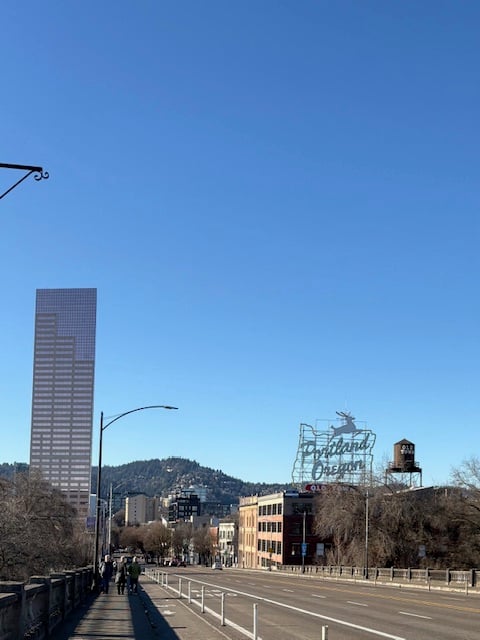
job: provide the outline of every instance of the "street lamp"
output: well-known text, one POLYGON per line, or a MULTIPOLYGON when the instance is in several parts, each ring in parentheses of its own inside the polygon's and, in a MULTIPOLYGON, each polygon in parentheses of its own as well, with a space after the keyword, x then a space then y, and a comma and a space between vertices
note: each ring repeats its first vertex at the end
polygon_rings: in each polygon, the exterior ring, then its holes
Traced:
POLYGON ((101 506, 101 497, 100 493, 101 477, 102 453, 102 447, 103 431, 112 424, 118 420, 132 413, 148 409, 155 409, 159 408, 171 410, 175 410, 179 408, 168 405, 151 405, 149 406, 136 408, 122 413, 118 415, 104 425, 104 415, 101 411, 99 437, 99 454, 97 474, 97 490, 95 527, 94 538, 94 556, 93 560, 94 582, 96 587, 99 583, 99 560, 98 556, 99 542, 99 526, 101 506))
POLYGON ((303 517, 303 525, 302 546, 302 573, 306 572, 305 571, 305 566, 306 544, 306 510, 304 506, 303 517))
POLYGON ((369 492, 367 487, 365 497, 365 579, 369 579, 369 566, 368 568, 369 560, 369 555, 368 557, 369 549, 369 492))
POLYGON ((126 483, 126 480, 122 480, 121 482, 114 487, 112 482, 110 483, 109 498, 109 507, 108 514, 109 512, 108 534, 108 548, 109 554, 111 549, 112 527, 112 515, 113 493, 114 491, 126 483))
POLYGON ((39 166, 26 165, 7 163, 0 163, 0 168, 5 169, 22 170, 28 172, 21 178, 0 195, 0 200, 4 197, 9 193, 17 186, 30 176, 35 173, 34 178, 37 182, 43 179, 48 179, 49 175, 47 171, 44 171, 43 167, 39 166))

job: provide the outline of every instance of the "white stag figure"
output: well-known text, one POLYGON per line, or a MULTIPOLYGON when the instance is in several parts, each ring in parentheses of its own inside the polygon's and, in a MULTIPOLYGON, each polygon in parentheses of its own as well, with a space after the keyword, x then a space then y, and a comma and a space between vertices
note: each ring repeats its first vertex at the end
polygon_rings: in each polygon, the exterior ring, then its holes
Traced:
POLYGON ((358 432, 363 430, 357 428, 354 422, 355 418, 349 412, 345 412, 341 411, 340 412, 336 411, 337 415, 341 417, 345 422, 339 427, 330 426, 334 433, 332 435, 335 437, 341 434, 352 433, 358 432))

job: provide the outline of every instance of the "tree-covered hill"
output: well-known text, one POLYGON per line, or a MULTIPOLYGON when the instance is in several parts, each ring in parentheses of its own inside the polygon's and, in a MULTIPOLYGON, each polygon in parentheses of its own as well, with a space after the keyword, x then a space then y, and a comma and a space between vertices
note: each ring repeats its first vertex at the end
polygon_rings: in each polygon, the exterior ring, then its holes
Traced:
MULTIPOLYGON (((158 459, 131 462, 120 466, 102 466, 102 490, 101 495, 106 498, 109 494, 110 486, 118 493, 127 494, 144 493, 149 496, 165 496, 181 489, 186 489, 192 485, 200 485, 207 488, 207 500, 224 504, 236 504, 240 496, 263 495, 287 489, 287 484, 252 483, 229 476, 221 471, 202 466, 195 461, 177 457, 171 457, 162 460, 158 459)), ((0 467, 0 476, 12 480, 16 472, 28 470, 28 465, 24 463, 9 464, 4 462, 0 467)), ((92 467, 92 493, 96 493, 97 467, 92 467)))
MULTIPOLYGON (((287 488, 286 484, 251 483, 229 476, 221 471, 202 466, 195 461, 177 457, 172 457, 161 460, 157 459, 138 461, 118 466, 102 466, 102 496, 108 496, 111 483, 113 488, 120 486, 121 493, 144 493, 149 496, 160 495, 165 496, 179 489, 185 489, 192 485, 201 485, 207 487, 207 500, 226 504, 237 503, 240 496, 261 495, 283 490, 287 488)), ((96 482, 97 470, 95 466, 92 470, 92 493, 96 492, 96 482)))

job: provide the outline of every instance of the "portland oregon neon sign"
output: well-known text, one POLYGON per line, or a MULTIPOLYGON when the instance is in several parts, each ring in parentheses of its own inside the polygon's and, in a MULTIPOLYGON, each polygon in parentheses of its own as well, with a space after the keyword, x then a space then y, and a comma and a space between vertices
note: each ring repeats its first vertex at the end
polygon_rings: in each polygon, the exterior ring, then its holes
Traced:
POLYGON ((375 432, 367 428, 366 423, 357 421, 349 412, 341 411, 337 413, 336 425, 329 424, 331 421, 317 421, 317 427, 302 423, 300 427, 300 433, 297 454, 292 473, 293 484, 319 487, 323 484, 336 483, 340 482, 358 485, 367 483, 371 479, 373 459, 373 449, 376 438, 375 432), (321 428, 321 422, 326 426, 321 428))

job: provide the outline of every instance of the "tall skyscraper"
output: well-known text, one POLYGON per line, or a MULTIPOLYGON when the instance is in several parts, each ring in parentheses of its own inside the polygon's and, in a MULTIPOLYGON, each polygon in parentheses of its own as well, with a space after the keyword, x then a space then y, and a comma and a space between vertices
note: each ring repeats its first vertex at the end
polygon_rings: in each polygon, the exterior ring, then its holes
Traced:
POLYGON ((39 469, 46 480, 60 489, 70 503, 77 509, 79 516, 86 517, 88 513, 90 492, 95 356, 96 318, 96 289, 90 288, 75 289, 37 289, 36 296, 34 357, 31 431, 30 467, 39 469))

